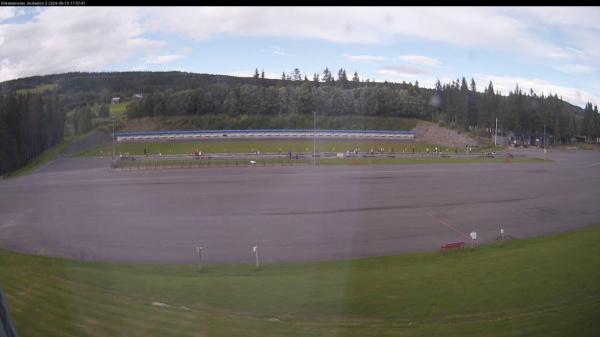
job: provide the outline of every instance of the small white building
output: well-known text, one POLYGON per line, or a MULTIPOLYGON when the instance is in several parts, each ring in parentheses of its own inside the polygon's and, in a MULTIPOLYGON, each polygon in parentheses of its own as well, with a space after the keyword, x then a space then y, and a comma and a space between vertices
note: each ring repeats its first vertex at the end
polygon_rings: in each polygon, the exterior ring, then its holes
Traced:
POLYGON ((111 104, 116 104, 120 102, 120 97, 115 97, 111 98, 111 104))

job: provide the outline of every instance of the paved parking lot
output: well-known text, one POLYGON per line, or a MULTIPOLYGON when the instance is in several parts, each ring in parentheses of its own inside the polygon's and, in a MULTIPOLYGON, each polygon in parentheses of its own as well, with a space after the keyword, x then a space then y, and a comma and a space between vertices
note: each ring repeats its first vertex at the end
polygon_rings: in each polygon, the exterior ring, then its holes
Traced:
POLYGON ((253 262, 252 246, 258 244, 263 262, 350 258, 439 249, 443 243, 468 240, 462 235, 476 230, 481 243, 495 241, 502 226, 507 234, 520 238, 570 229, 600 222, 600 153, 588 151, 548 152, 552 163, 452 164, 420 164, 357 166, 206 168, 127 172, 109 172, 107 159, 81 158, 64 158, 49 164, 36 174, 0 182, 0 247, 24 252, 84 259, 177 262, 195 261, 195 245, 203 245, 205 259, 210 262, 253 262))

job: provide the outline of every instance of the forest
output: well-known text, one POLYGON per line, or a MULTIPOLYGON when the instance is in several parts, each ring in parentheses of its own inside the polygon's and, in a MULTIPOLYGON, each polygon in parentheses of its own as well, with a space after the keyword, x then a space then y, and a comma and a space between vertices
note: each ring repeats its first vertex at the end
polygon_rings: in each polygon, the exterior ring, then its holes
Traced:
POLYGON ((185 116, 211 122, 188 126, 231 128, 307 127, 314 115, 335 118, 334 127, 363 128, 355 122, 361 118, 377 119, 388 120, 395 117, 413 118, 437 122, 444 126, 470 131, 485 136, 492 133, 497 119, 500 133, 511 131, 517 134, 541 134, 545 130, 555 143, 569 143, 575 136, 597 139, 600 135, 600 117, 597 107, 589 103, 582 109, 563 100, 554 93, 537 94, 532 91, 524 92, 517 86, 508 93, 499 93, 490 81, 479 88, 473 79, 462 78, 446 83, 437 82, 434 88, 424 88, 415 83, 376 82, 361 78, 356 72, 350 77, 343 68, 334 74, 327 67, 321 74, 304 75, 297 68, 278 79, 268 79, 256 69, 253 77, 239 77, 179 72, 135 72, 71 73, 23 78, 0 83, 0 175, 20 168, 48 148, 62 141, 68 124, 77 133, 85 133, 92 128, 92 117, 108 118, 108 105, 114 96, 128 102, 127 118, 185 116), (134 95, 140 95, 142 99, 133 99, 134 95))
POLYGON ((65 122, 65 111, 56 92, 48 93, 34 93, 18 94, 14 93, 0 94, 0 175, 13 171, 23 166, 50 147, 62 142, 65 122))

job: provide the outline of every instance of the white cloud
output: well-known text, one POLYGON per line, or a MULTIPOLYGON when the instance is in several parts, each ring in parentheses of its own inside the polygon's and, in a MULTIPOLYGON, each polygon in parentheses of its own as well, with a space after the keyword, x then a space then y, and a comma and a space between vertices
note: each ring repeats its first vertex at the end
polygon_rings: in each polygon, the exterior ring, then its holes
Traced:
POLYGON ((386 66, 382 67, 376 71, 377 74, 384 75, 390 75, 396 77, 401 77, 414 78, 420 75, 426 74, 429 72, 421 67, 410 65, 393 65, 391 66, 386 66))
POLYGON ((51 7, 42 11, 31 21, 24 23, 0 24, 0 38, 3 42, 0 51, 0 81, 27 76, 76 71, 100 71, 111 65, 127 61, 130 56, 136 53, 151 53, 165 46, 165 42, 142 38, 143 29, 139 23, 139 13, 129 8, 87 8, 81 7, 65 8, 51 7))
POLYGON ((426 56, 418 55, 404 55, 399 57, 399 59, 408 62, 421 65, 433 67, 438 66, 442 63, 440 61, 434 58, 426 56))
POLYGON ((23 10, 17 7, 7 7, 3 6, 1 7, 0 8, 0 22, 17 16, 22 14, 23 10))
MULTIPOLYGON (((518 86, 523 92, 528 94, 531 88, 538 95, 544 94, 545 96, 556 94, 564 100, 572 104, 582 107, 588 102, 600 105, 600 90, 594 90, 590 91, 577 88, 558 85, 542 79, 535 79, 516 76, 506 76, 486 74, 474 74, 473 77, 477 85, 478 91, 481 92, 487 87, 490 81, 493 83, 494 89, 503 95, 507 95, 518 86)), ((376 72, 384 77, 376 79, 376 82, 391 81, 397 82, 401 80, 407 80, 413 83, 419 80, 419 87, 434 88, 438 78, 426 77, 422 77, 427 73, 421 73, 417 70, 408 70, 396 67, 387 67, 376 72)), ((446 84, 457 79, 446 77, 440 77, 439 79, 442 84, 446 84)))
POLYGON ((278 46, 271 46, 270 49, 271 53, 277 55, 281 56, 285 56, 287 55, 284 50, 284 49, 278 46))
POLYGON ((526 14, 526 17, 530 20, 535 20, 537 25, 538 24, 569 26, 576 26, 585 28, 600 29, 600 22, 597 20, 600 15, 600 7, 566 7, 523 7, 513 8, 509 10, 515 14, 526 14))
MULTIPOLYGON (((355 44, 388 44, 411 39, 460 46, 466 53, 483 49, 505 51, 519 56, 526 55, 542 63, 544 58, 559 58, 562 64, 555 69, 575 75, 591 74, 600 64, 600 8, 560 8, 426 7, 298 7, 294 8, 272 7, 205 7, 129 8, 48 7, 39 12, 27 12, 35 17, 27 23, 6 23, 23 11, 14 7, 0 7, 0 81, 19 77, 71 71, 96 71, 127 62, 132 56, 141 57, 150 64, 163 64, 181 59, 187 52, 171 47, 169 52, 164 51, 167 42, 146 38, 153 32, 186 37, 198 41, 221 35, 283 37, 288 40, 317 39, 331 42, 355 44)), ((364 55, 342 54, 347 59, 353 61, 399 61, 405 64, 384 66, 377 70, 377 74, 397 78, 417 79, 435 76, 431 68, 440 66, 441 62, 433 57, 421 55, 404 55, 394 58, 376 55, 377 51, 364 55)), ((548 82, 537 79, 530 83, 539 87, 544 91, 553 91, 577 104, 596 94, 571 88, 554 86, 548 82)), ((289 56, 280 46, 271 46, 267 51, 274 55, 289 56)), ((505 76, 498 79, 507 82, 518 78, 505 76)), ((600 87, 596 82, 585 83, 588 88, 600 87)), ((504 91, 513 90, 516 80, 504 91)), ((274 74, 273 78, 279 78, 281 74, 274 74)))
MULTIPOLYGON (((245 36, 262 36, 300 38, 312 38, 341 43, 377 43, 406 38, 418 38, 444 42, 465 47, 483 47, 533 55, 537 57, 563 58, 574 56, 571 46, 561 46, 534 32, 536 27, 527 23, 530 17, 541 18, 535 11, 484 7, 449 8, 445 7, 411 7, 407 8, 393 7, 338 7, 334 8, 318 7, 280 8, 282 7, 240 8, 207 7, 197 8, 175 8, 147 9, 144 24, 150 31, 171 32, 180 33, 197 40, 203 40, 219 34, 233 34, 245 36), (283 17, 286 25, 281 24, 283 17), (330 15, 334 10, 337 15, 330 15)), ((593 24, 588 27, 597 27, 593 24)))
POLYGON ((343 54, 342 56, 354 62, 367 61, 379 61, 392 60, 391 58, 383 57, 384 56, 366 55, 361 55, 343 54))
POLYGON ((593 73, 595 70, 591 67, 586 65, 580 64, 567 64, 555 67, 555 69, 556 69, 567 74, 576 75, 588 75, 593 73))
POLYGON ((507 95, 510 91, 514 91, 517 85, 523 91, 528 93, 531 88, 537 94, 552 95, 556 94, 564 100, 583 108, 587 102, 592 102, 596 104, 600 104, 600 92, 593 93, 583 89, 558 85, 542 79, 534 79, 515 76, 502 76, 486 74, 474 74, 475 83, 480 83, 480 87, 484 86, 487 87, 488 83, 492 81, 494 88, 500 91, 503 95, 507 95))
POLYGON ((184 57, 184 55, 178 54, 166 54, 168 55, 151 56, 143 59, 144 62, 150 64, 163 64, 175 61, 180 59, 184 57))

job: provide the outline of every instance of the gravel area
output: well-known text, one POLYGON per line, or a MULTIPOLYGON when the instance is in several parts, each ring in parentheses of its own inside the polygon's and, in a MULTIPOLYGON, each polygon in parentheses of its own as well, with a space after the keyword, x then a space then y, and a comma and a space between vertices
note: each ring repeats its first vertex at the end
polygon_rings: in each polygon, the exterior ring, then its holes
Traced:
MULTIPOLYGON (((251 247, 259 244, 264 262, 339 259, 397 254, 405 252, 438 250, 446 242, 468 241, 466 234, 473 230, 477 231, 480 243, 495 241, 502 226, 511 237, 520 238, 567 230, 599 222, 600 153, 593 151, 549 151, 546 157, 555 161, 549 163, 429 164, 341 166, 211 168, 124 172, 110 172, 106 160, 95 158, 61 158, 41 172, 0 182, 0 247, 23 252, 82 259, 178 262, 195 262, 195 245, 203 245, 207 262, 253 262, 251 247)), ((539 151, 514 149, 514 154, 543 156, 539 151)))
POLYGON ((441 127, 434 123, 422 121, 421 120, 413 130, 416 132, 416 140, 434 144, 456 147, 474 146, 478 145, 477 141, 464 134, 458 132, 447 128, 441 127))

